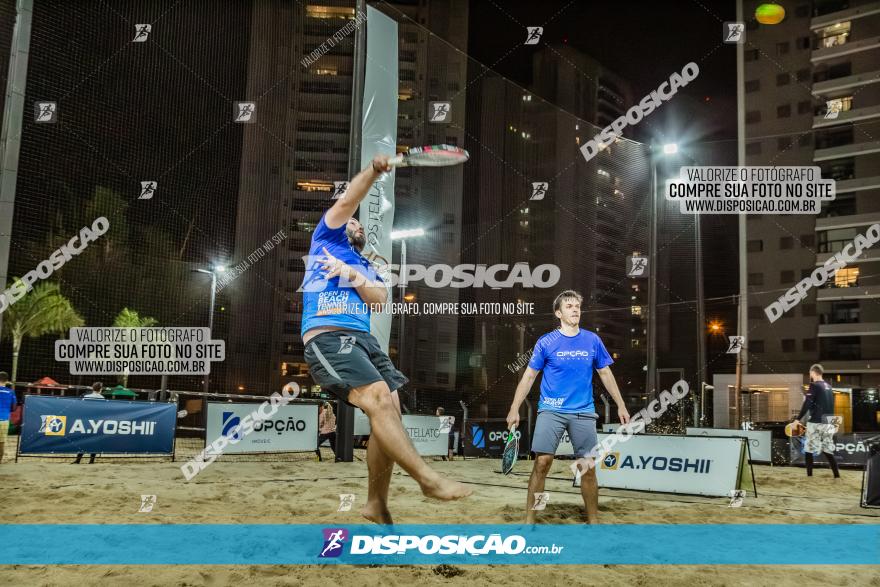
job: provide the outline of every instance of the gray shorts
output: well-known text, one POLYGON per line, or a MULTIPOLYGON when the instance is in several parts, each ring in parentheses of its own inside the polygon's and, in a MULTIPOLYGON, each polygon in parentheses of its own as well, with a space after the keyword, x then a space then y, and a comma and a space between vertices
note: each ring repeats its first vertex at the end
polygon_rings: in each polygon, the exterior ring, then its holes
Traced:
POLYGON ((563 434, 567 430, 576 456, 584 456, 594 449, 598 443, 596 424, 598 417, 596 413, 589 412, 581 413, 562 413, 544 410, 538 413, 533 434, 531 451, 536 453, 555 454, 563 434))

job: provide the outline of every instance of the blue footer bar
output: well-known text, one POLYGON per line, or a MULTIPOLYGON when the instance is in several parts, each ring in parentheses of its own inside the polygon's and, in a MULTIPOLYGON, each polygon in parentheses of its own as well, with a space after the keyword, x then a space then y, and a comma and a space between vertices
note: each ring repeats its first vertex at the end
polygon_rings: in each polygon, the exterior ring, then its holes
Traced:
POLYGON ((0 526, 5 539, 0 554, 0 564, 428 564, 779 564, 880 564, 880 524, 829 525, 534 525, 356 525, 338 526, 312 525, 200 525, 196 524, 56 525, 8 524, 0 526))

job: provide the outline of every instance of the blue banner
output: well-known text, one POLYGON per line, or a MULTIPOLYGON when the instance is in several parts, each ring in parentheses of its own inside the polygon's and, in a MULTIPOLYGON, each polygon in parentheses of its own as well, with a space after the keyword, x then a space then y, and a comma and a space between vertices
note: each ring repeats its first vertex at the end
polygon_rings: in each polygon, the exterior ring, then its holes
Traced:
POLYGON ((407 525, 386 526, 370 525, 327 526, 323 525, 161 525, 135 524, 131 525, 0 525, 3 535, 11 537, 0 551, 0 565, 90 564, 424 564, 639 564, 880 565, 880 524, 758 525, 707 524, 703 525, 407 525), (803 536, 823 545, 819 548, 804 548, 803 536), (46 548, 47 541, 65 548, 46 548))
POLYGON ((176 405, 167 403, 32 396, 25 396, 20 445, 20 454, 78 453, 127 454, 135 453, 172 454, 176 423, 176 405))

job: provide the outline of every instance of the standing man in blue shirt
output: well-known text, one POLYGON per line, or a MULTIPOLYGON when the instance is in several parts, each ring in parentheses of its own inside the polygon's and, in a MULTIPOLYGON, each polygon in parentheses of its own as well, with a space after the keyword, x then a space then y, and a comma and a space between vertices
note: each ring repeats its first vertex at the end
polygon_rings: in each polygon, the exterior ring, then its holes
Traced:
POLYGON ((536 456, 528 488, 526 523, 535 524, 534 494, 542 491, 560 441, 564 432, 568 431, 576 455, 585 455, 589 466, 582 476, 581 491, 589 524, 598 523, 598 487, 593 459, 590 455, 598 443, 596 424, 598 417, 594 405, 592 382, 594 368, 618 406, 618 415, 622 424, 628 423, 630 418, 610 368, 613 361, 599 337, 594 333, 579 327, 582 297, 577 291, 567 290, 558 295, 553 306, 555 316, 560 320, 560 328, 539 338, 525 372, 518 385, 507 419, 508 428, 519 425, 519 409, 529 392, 539 372, 543 372, 537 418, 532 440, 532 450, 536 456))
POLYGON ((0 372, 0 461, 2 461, 6 439, 8 438, 10 414, 17 406, 15 391, 11 386, 9 380, 9 375, 5 372, 0 372))
POLYGON ((369 418, 371 431, 367 454, 369 477, 367 502, 361 513, 365 518, 380 524, 393 524, 387 503, 388 490, 394 464, 398 464, 417 481, 426 496, 442 500, 454 500, 468 495, 473 491, 463 484, 444 478, 428 466, 417 452, 402 425, 397 392, 409 379, 396 369, 370 330, 371 306, 389 301, 388 288, 373 266, 361 253, 367 241, 363 227, 353 216, 375 181, 384 173, 392 171, 386 155, 374 157, 369 166, 352 179, 347 190, 322 217, 313 234, 303 284, 303 304, 302 335, 305 348, 304 355, 314 380, 341 400, 362 409, 369 418))

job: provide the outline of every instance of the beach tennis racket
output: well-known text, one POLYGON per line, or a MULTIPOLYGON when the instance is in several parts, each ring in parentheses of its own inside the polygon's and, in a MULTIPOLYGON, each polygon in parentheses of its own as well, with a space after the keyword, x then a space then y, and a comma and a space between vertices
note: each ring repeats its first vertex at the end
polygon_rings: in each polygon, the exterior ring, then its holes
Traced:
POLYGON ((519 441, 517 436, 515 427, 511 427, 509 431, 509 436, 505 445, 502 457, 502 473, 506 475, 511 472, 517 460, 519 449, 519 441))
POLYGON ((446 145, 434 145, 411 148, 405 153, 389 158, 388 165, 392 167, 440 167, 461 164, 468 160, 470 154, 465 150, 458 147, 446 145))
POLYGON ((786 436, 791 437, 799 437, 804 435, 806 429, 799 421, 796 425, 793 421, 785 426, 785 432, 786 436))

